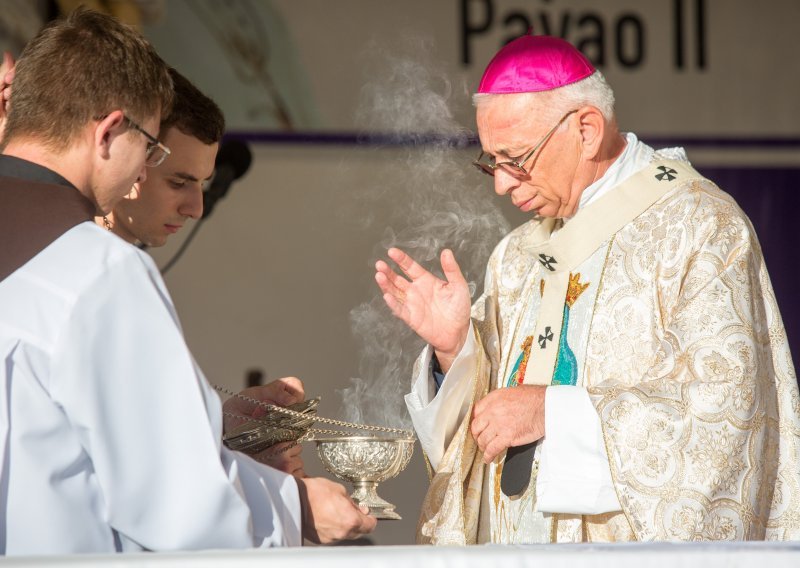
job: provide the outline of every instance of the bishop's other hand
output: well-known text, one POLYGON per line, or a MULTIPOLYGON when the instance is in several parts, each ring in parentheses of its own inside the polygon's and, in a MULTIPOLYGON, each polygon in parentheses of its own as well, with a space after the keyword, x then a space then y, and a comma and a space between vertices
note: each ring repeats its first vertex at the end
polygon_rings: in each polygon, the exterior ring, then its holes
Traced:
POLYGON ((442 370, 446 372, 464 344, 469 327, 470 309, 470 297, 469 288, 451 250, 445 249, 440 257, 444 280, 432 275, 401 249, 389 248, 388 255, 402 271, 403 275, 397 274, 385 261, 377 260, 375 279, 383 294, 383 298, 394 315, 403 321, 425 341, 434 348, 442 370))

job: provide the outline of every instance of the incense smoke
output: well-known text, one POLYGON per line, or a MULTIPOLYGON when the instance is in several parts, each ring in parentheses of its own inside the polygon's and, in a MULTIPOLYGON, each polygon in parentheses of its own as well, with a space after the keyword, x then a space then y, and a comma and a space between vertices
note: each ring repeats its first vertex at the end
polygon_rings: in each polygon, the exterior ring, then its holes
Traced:
MULTIPOLYGON (((396 145, 398 157, 382 171, 372 186, 361 188, 357 198, 369 206, 385 208, 392 214, 371 263, 380 257, 387 260, 386 251, 391 245, 403 249, 429 270, 441 276, 439 254, 444 247, 452 249, 468 282, 474 300, 482 284, 485 265, 494 246, 509 230, 508 224, 492 200, 491 184, 469 164, 474 147, 467 153, 471 138, 471 132, 454 120, 453 111, 461 105, 471 106, 469 91, 464 84, 454 87, 439 64, 431 60, 430 54, 436 52, 430 41, 410 39, 399 50, 370 46, 371 61, 367 65, 369 81, 362 90, 357 123, 366 133, 379 133, 396 145)), ((341 390, 345 420, 368 424, 408 428, 410 424, 403 397, 410 389, 412 365, 423 345, 420 339, 388 310, 378 288, 374 286, 373 297, 352 310, 350 316, 353 332, 360 346, 359 378, 352 378, 350 387, 341 390)))

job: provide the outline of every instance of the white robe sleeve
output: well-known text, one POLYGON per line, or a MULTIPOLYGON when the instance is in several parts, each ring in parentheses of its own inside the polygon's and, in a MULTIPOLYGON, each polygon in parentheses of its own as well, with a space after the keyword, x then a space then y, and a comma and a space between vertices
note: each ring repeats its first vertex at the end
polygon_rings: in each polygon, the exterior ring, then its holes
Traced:
POLYGON ((228 478, 244 497, 252 516, 252 529, 254 543, 262 547, 281 546, 302 546, 301 534, 302 530, 301 506, 296 481, 293 477, 256 461, 244 454, 230 450, 223 446, 222 451, 222 463, 228 473, 228 478))
POLYGON ((585 388, 571 386, 552 386, 547 389, 545 400, 545 437, 542 442, 539 456, 540 460, 536 486, 537 511, 553 513, 597 514, 621 510, 611 476, 600 420, 585 388))
POLYGON ((182 335, 172 303, 154 264, 144 254, 135 254, 116 259, 77 298, 65 332, 53 351, 50 393, 69 418, 94 469, 100 497, 94 508, 118 534, 125 549, 176 550, 300 544, 300 511, 297 487, 291 477, 221 449, 221 403, 195 364, 182 335))
POLYGON ((435 471, 458 426, 464 418, 471 402, 472 388, 472 380, 475 376, 479 349, 471 321, 465 344, 448 371, 440 389, 436 392, 430 366, 433 350, 430 345, 426 346, 418 363, 419 372, 414 381, 411 392, 404 397, 415 430, 423 450, 427 456, 431 467, 435 471))

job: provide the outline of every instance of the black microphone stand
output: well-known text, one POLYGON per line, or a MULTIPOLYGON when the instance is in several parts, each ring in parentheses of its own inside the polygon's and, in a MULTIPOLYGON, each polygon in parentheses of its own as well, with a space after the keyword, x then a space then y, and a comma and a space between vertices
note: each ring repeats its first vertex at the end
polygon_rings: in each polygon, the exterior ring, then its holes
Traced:
MULTIPOLYGON (((166 274, 179 260, 194 238, 200 227, 213 210, 216 203, 226 195, 232 183, 246 172, 250 165, 252 158, 249 148, 244 142, 237 140, 229 140, 222 144, 218 153, 215 165, 216 174, 209 187, 203 194, 203 215, 196 221, 189 234, 174 255, 160 270, 162 275, 166 274)), ((142 244, 138 248, 145 249, 148 245, 142 244)))
POLYGON ((206 218, 201 218, 196 221, 189 234, 173 256, 160 270, 162 275, 166 274, 179 259, 188 247, 191 242, 206 218))

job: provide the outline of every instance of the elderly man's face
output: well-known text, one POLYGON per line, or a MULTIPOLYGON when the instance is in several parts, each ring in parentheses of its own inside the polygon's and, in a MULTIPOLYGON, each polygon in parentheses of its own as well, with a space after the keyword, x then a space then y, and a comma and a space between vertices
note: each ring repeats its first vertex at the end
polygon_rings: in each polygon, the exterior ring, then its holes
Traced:
POLYGON ((513 175, 503 168, 496 168, 494 176, 495 192, 499 195, 508 195, 516 207, 523 211, 546 217, 571 217, 576 212, 580 189, 576 188, 575 174, 580 158, 580 137, 574 124, 577 115, 572 114, 547 137, 559 118, 545 122, 539 115, 520 103, 520 97, 513 95, 499 95, 478 107, 477 114, 478 130, 483 150, 498 163, 505 161, 517 161, 529 154, 539 141, 545 140, 535 153, 522 165, 528 174, 513 175))

